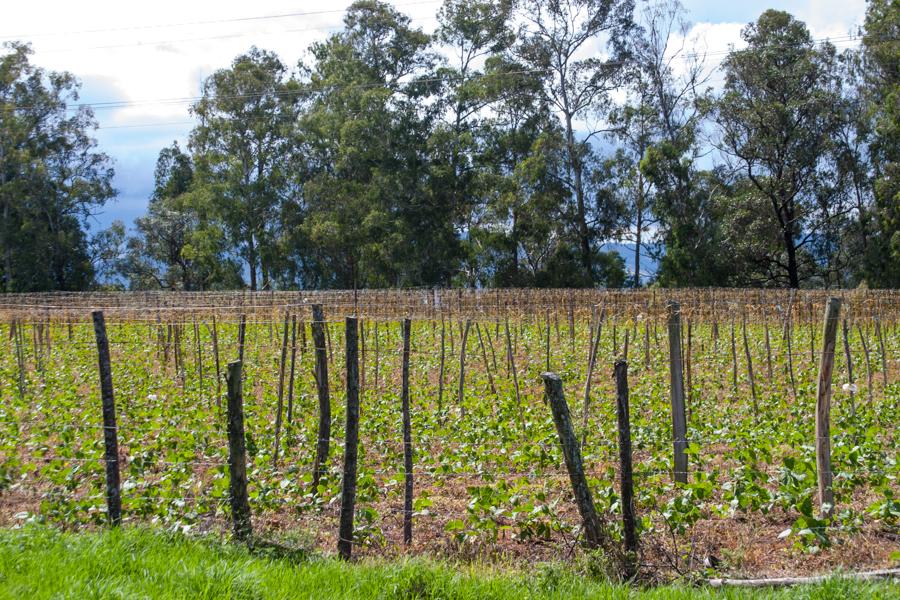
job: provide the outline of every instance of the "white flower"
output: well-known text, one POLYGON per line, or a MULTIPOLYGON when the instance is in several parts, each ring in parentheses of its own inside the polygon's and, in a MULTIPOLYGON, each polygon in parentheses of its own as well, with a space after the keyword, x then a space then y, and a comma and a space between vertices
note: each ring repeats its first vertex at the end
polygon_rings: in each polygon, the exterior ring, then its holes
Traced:
POLYGON ((859 390, 856 384, 846 383, 844 384, 843 384, 842 388, 844 392, 855 393, 859 390))
POLYGON ((158 400, 158 396, 155 394, 148 394, 147 399, 151 401, 156 401, 158 400))

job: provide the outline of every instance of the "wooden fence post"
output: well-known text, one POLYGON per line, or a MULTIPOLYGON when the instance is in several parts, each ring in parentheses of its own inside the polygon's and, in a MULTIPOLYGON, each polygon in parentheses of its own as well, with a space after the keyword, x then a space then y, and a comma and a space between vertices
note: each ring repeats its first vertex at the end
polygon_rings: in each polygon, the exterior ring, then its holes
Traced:
POLYGON ((275 423, 275 438, 272 459, 272 464, 273 468, 277 467, 280 443, 280 439, 284 398, 284 388, 286 368, 290 316, 287 310, 284 316, 283 332, 281 352, 279 366, 279 378, 277 392, 277 407, 275 423))
POLYGON ((820 500, 820 510, 824 517, 828 518, 832 515, 834 507, 834 499, 832 483, 832 470, 830 452, 830 420, 832 376, 834 365, 837 332, 841 302, 840 298, 832 297, 827 302, 823 330, 823 342, 817 387, 816 413, 816 458, 818 477, 818 488, 820 500))
POLYGON ((234 537, 240 541, 249 541, 252 535, 251 516, 247 491, 246 457, 242 391, 242 361, 234 361, 227 365, 226 381, 227 389, 227 431, 229 447, 229 497, 231 508, 234 537))
POLYGON ((445 345, 446 327, 443 315, 442 313, 441 320, 440 351, 440 357, 438 379, 438 389, 437 408, 440 420, 443 421, 443 400, 444 382, 445 360, 445 345))
POLYGON ((875 329, 876 335, 879 345, 882 370, 883 386, 886 390, 888 383, 887 365, 886 352, 880 320, 877 316, 875 322, 875 329))
POLYGON ((667 302, 670 374, 671 404, 673 427, 674 449, 674 481, 683 483, 687 483, 687 472, 688 464, 686 451, 687 443, 686 438, 687 434, 681 350, 681 323, 680 306, 676 301, 667 302))
POLYGON ((541 375, 544 382, 546 399, 550 405, 576 502, 583 524, 587 545, 592 548, 608 547, 607 535, 599 521, 585 476, 580 449, 573 428, 568 407, 564 397, 561 378, 556 374, 547 372, 541 375))
POLYGON ((525 423, 523 407, 521 401, 518 379, 513 352, 510 334, 509 324, 509 320, 507 317, 504 322, 507 353, 507 358, 511 375, 513 380, 519 421, 522 432, 525 433, 525 423))
POLYGON ((291 320, 291 350, 290 367, 288 383, 287 419, 288 424, 292 423, 295 371, 296 363, 297 347, 296 343, 297 325, 296 315, 292 315, 291 320))
POLYGON ((346 385, 347 401, 344 458, 344 465, 342 483, 338 549, 339 556, 343 559, 350 559, 352 552, 354 516, 357 485, 359 414, 359 376, 358 353, 358 326, 356 317, 346 317, 345 324, 346 348, 346 385))
POLYGON ((617 391, 617 412, 619 447, 620 473, 620 494, 621 500, 625 549, 625 576, 627 580, 635 576, 637 569, 637 554, 638 546, 634 508, 633 491, 632 452, 630 426, 629 393, 627 374, 627 360, 616 360, 614 369, 617 391))
POLYGON ((404 465, 405 485, 403 531, 404 544, 408 546, 412 543, 412 524, 414 487, 413 472, 413 459, 409 392, 411 320, 407 317, 403 322, 402 387, 401 394, 404 455, 404 465))
POLYGON ((24 350, 24 336, 22 332, 22 325, 20 320, 15 319, 12 326, 15 342, 15 347, 18 375, 18 388, 20 401, 24 399, 27 390, 26 369, 26 364, 24 350))
MULTIPOLYGON (((601 337, 603 322, 605 318, 605 307, 602 307, 596 323, 596 329, 594 341, 590 346, 587 375, 584 388, 582 423, 581 450, 584 450, 589 422, 590 395, 592 384, 592 375, 596 361, 596 357, 601 337)), ((594 328, 589 326, 589 335, 594 334, 594 328)))
POLYGON ((457 403, 460 408, 462 415, 465 415, 464 397, 465 377, 465 363, 467 340, 468 334, 471 324, 471 319, 467 319, 461 337, 460 352, 459 367, 458 390, 457 403))
POLYGON ((107 510, 108 518, 111 525, 118 526, 121 522, 121 505, 116 416, 109 346, 106 330, 104 316, 102 311, 93 311, 92 315, 98 352, 105 450, 106 480, 107 510))
POLYGON ((321 476, 325 471, 325 465, 328 458, 330 442, 330 424, 331 420, 328 375, 328 359, 324 324, 325 319, 322 304, 313 304, 312 309, 312 331, 315 354, 315 375, 317 387, 319 406, 319 421, 316 438, 316 454, 313 469, 313 476, 312 487, 313 493, 317 493, 317 489, 321 476))
POLYGON ((241 313, 238 329, 238 361, 243 363, 244 355, 246 332, 246 315, 241 313))

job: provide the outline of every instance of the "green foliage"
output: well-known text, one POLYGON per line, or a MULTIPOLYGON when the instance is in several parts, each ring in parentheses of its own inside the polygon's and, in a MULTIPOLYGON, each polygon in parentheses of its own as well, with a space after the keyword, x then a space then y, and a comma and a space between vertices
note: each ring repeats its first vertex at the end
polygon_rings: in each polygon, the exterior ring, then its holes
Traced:
POLYGON ((96 142, 89 134, 96 126, 91 108, 81 105, 73 109, 68 105, 78 101, 79 83, 70 73, 46 71, 31 64, 29 45, 4 44, 0 60, 0 255, 0 290, 8 292, 87 289, 94 284, 95 258, 87 221, 94 211, 115 195, 112 185, 113 172, 110 159, 96 150, 96 142))
MULTIPOLYGON (((398 559, 352 563, 314 557, 294 559, 222 544, 213 538, 192 538, 177 534, 164 535, 139 528, 73 535, 31 526, 21 531, 0 531, 0 598, 108 597, 193 598, 334 598, 451 599, 456 600, 534 598, 625 598, 669 600, 729 598, 733 600, 758 597, 758 591, 733 589, 718 591, 709 588, 675 585, 641 589, 604 582, 602 570, 588 564, 581 570, 597 574, 594 578, 559 564, 538 565, 527 573, 482 565, 469 566, 423 560, 398 559)), ((837 599, 850 597, 891 598, 895 590, 890 582, 862 583, 836 578, 819 584, 765 592, 768 599, 797 598, 837 599)))

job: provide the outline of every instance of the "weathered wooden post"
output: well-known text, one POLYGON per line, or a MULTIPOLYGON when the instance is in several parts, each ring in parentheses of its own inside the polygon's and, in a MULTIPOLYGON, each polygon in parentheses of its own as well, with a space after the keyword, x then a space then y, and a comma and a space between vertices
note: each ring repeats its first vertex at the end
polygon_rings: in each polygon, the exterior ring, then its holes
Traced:
POLYGON ((413 472, 413 458, 411 428, 410 403, 409 392, 411 319, 407 318, 403 322, 402 386, 401 394, 402 414, 402 422, 404 453, 404 477, 405 485, 403 530, 404 544, 408 546, 412 543, 412 524, 414 485, 413 472))
POLYGON ((629 401, 629 392, 627 374, 627 360, 617 360, 614 368, 617 391, 617 412, 619 447, 620 473, 620 490, 623 524, 623 529, 625 549, 624 574, 627 579, 633 577, 637 571, 637 555, 638 545, 633 497, 633 480, 629 401))
POLYGON ((591 494, 585 476, 580 449, 573 428, 568 407, 564 397, 561 379, 556 373, 542 373, 545 389, 545 395, 551 409, 578 510, 582 519, 587 545, 592 548, 604 547, 608 546, 608 538, 596 513, 591 494))
POLYGON ((245 542, 250 540, 252 536, 251 516, 247 490, 246 455, 242 392, 242 361, 228 363, 226 376, 227 398, 227 431, 229 447, 228 465, 230 478, 229 483, 229 498, 231 507, 234 538, 245 542))
POLYGON ((833 478, 830 451, 830 426, 831 388, 837 332, 841 302, 839 298, 832 297, 827 302, 823 330, 823 342, 817 387, 816 414, 816 457, 820 503, 820 511, 825 518, 829 518, 833 513, 834 501, 832 482, 833 478))
POLYGON ((325 466, 328 458, 330 443, 330 424, 331 420, 328 375, 328 361, 325 331, 325 319, 322 304, 313 304, 312 309, 312 331, 315 356, 315 375, 318 395, 319 409, 319 420, 316 441, 316 454, 313 469, 313 476, 312 487, 313 493, 317 493, 317 488, 321 477, 325 472, 325 466))
POLYGON ((111 525, 118 526, 121 522, 120 474, 119 469, 116 416, 109 347, 103 311, 93 311, 92 315, 98 352, 103 421, 105 452, 107 509, 108 518, 111 525))
POLYGON ((674 481, 683 483, 687 483, 687 470, 688 466, 686 450, 687 446, 687 433, 681 351, 681 324, 680 305, 676 302, 671 301, 667 303, 668 315, 668 324, 671 406, 673 426, 674 450, 674 481))
POLYGON ((441 321, 440 350, 440 357, 438 379, 438 388, 437 409, 441 419, 443 419, 443 400, 444 382, 445 360, 445 345, 446 327, 444 319, 442 314, 441 321))
POLYGON ((347 317, 345 321, 346 351, 346 382, 347 402, 345 436, 344 461, 342 484, 338 548, 339 557, 349 559, 352 553, 354 519, 357 484, 359 413, 359 376, 358 353, 358 326, 356 317, 347 317))
POLYGON ((245 347, 246 329, 246 315, 241 313, 238 329, 238 361, 243 363, 244 351, 245 347))

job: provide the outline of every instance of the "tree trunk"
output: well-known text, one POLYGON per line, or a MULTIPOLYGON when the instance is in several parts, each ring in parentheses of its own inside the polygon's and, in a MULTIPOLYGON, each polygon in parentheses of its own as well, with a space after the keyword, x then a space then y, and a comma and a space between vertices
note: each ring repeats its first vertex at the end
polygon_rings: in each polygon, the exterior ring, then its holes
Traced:
POLYGON ((582 265, 589 282, 593 282, 593 276, 590 234, 587 223, 583 183, 583 169, 576 145, 571 114, 566 114, 566 129, 569 164, 573 174, 578 217, 577 225, 579 236, 582 265))
POLYGON ((257 291, 257 277, 256 272, 257 260, 256 249, 253 235, 249 234, 247 242, 248 246, 248 265, 250 273, 250 287, 251 291, 257 291))
POLYGON ((795 289, 799 288, 799 273, 796 254, 796 249, 793 232, 793 211, 788 211, 783 230, 783 237, 788 259, 788 270, 789 284, 791 288, 795 289))
POLYGON ((636 229, 635 248, 634 257, 635 255, 634 278, 633 288, 637 288, 641 287, 640 270, 640 262, 643 219, 643 201, 642 178, 643 177, 639 176, 639 191, 638 189, 639 198, 637 208, 637 218, 636 229))

